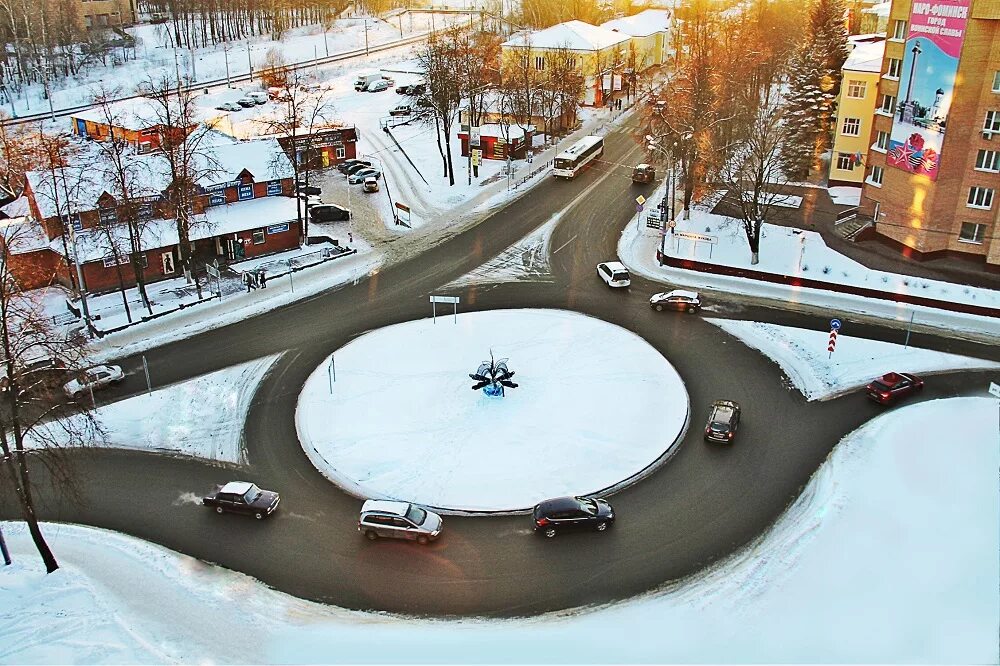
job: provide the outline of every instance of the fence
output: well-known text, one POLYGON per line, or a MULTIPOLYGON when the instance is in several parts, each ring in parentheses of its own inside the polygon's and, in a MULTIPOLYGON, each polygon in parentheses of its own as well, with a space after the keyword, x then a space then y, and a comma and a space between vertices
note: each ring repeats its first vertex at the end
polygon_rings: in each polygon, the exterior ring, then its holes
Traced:
POLYGON ((549 169, 555 160, 550 160, 536 168, 523 177, 520 181, 514 183, 511 189, 516 189, 540 173, 549 169))
POLYGON ((857 217, 859 208, 857 207, 853 207, 844 210, 837 213, 834 225, 838 225, 853 219, 857 217))

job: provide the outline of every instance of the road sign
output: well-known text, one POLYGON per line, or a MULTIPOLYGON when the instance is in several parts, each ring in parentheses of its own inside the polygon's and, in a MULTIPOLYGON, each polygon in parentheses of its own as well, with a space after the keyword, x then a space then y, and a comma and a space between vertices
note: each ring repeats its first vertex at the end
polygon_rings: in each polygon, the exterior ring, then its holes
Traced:
POLYGON ((831 355, 835 351, 837 336, 837 329, 831 329, 828 347, 828 351, 831 355))
POLYGON ((472 127, 470 130, 470 145, 473 147, 479 147, 481 144, 481 127, 472 127))
POLYGON ((456 304, 460 302, 460 298, 456 296, 448 296, 430 295, 430 302, 435 303, 447 303, 456 304))
POLYGON ((708 243, 713 245, 718 243, 718 238, 715 236, 700 234, 689 232, 676 232, 676 237, 689 240, 708 243))
POLYGON ((636 207, 636 211, 637 213, 641 213, 643 211, 643 207, 642 204, 637 204, 636 207))
POLYGON ((994 396, 1000 398, 1000 385, 999 385, 991 381, 989 389, 989 393, 994 396))
POLYGON ((211 276, 211 277, 220 278, 220 273, 219 269, 211 264, 206 264, 206 270, 207 274, 211 276))
POLYGON ((842 322, 838 319, 835 318, 831 320, 830 324, 830 328, 833 330, 838 330, 842 327, 842 322))
POLYGON ((635 198, 638 205, 642 206, 645 203, 646 199, 644 196, 640 195, 635 198))
POLYGON ((481 158, 482 151, 479 149, 473 149, 471 153, 471 162, 473 166, 479 166, 481 158))

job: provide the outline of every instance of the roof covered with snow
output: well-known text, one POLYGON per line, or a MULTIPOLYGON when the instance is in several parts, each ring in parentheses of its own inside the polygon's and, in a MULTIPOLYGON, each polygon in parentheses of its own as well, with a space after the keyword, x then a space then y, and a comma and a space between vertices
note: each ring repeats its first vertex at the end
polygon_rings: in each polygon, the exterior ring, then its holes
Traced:
POLYGON ((658 32, 665 32, 669 29, 671 22, 671 11, 664 9, 648 9, 637 14, 605 22, 599 27, 635 37, 644 37, 652 35, 658 32))
POLYGON ((878 16, 887 18, 890 14, 892 3, 891 1, 877 3, 870 7, 861 10, 862 13, 869 14, 874 14, 878 16))
POLYGON ((843 70, 847 71, 866 72, 877 73, 881 71, 882 63, 885 47, 885 41, 877 41, 873 42, 861 42, 856 44, 843 65, 843 70))
POLYGON ((47 248, 49 240, 40 224, 36 221, 29 217, 19 217, 0 221, 0 234, 3 238, 6 247, 10 254, 23 254, 47 248))
POLYGON ((552 49, 565 48, 575 51, 599 51, 627 41, 631 38, 626 34, 619 33, 577 20, 572 20, 552 26, 543 30, 513 36, 502 46, 515 47, 525 47, 541 49, 552 49))
MULTIPOLYGON (((162 118, 166 115, 164 109, 158 102, 146 97, 131 98, 108 103, 106 109, 99 106, 94 106, 71 114, 71 119, 80 119, 100 124, 107 124, 110 115, 112 125, 131 130, 140 130, 150 128, 162 124, 162 118)), ((218 115, 218 113, 198 106, 191 106, 191 120, 197 123, 218 115)), ((171 114, 174 118, 180 115, 175 107, 171 114)))

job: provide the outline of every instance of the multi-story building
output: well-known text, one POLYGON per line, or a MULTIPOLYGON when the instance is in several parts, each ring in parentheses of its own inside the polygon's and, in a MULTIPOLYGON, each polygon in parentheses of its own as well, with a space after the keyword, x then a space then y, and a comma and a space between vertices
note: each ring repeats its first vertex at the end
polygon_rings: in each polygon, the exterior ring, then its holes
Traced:
POLYGON ((992 270, 1000 269, 996 194, 1000 186, 1000 0, 893 0, 862 198, 862 212, 871 217, 875 236, 920 260, 954 254, 981 260, 992 270))
POLYGON ((860 185, 864 179, 864 159, 869 149, 872 124, 878 93, 878 86, 884 51, 884 36, 866 36, 851 39, 852 49, 842 68, 842 83, 837 104, 832 155, 829 173, 830 185, 860 185))
POLYGON ((640 72, 652 66, 664 64, 672 57, 672 44, 670 39, 672 14, 670 10, 660 9, 647 9, 637 14, 604 22, 600 27, 627 35, 631 38, 626 57, 626 66, 640 72))

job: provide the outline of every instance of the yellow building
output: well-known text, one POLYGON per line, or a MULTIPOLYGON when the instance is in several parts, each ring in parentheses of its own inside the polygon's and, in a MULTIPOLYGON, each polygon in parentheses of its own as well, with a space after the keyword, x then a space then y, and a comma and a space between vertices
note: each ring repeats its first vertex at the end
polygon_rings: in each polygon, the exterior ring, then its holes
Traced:
POLYGON ((878 87, 885 45, 884 36, 865 36, 866 41, 851 41, 854 45, 842 69, 842 81, 837 106, 832 154, 829 175, 830 185, 861 185, 864 180, 866 160, 871 142, 871 133, 878 94, 878 87))
POLYGON ((585 78, 585 91, 581 103, 588 105, 603 105, 608 96, 621 89, 621 76, 626 65, 631 36, 573 19, 540 31, 518 34, 502 44, 502 57, 506 63, 517 62, 542 74, 553 52, 564 49, 569 52, 571 65, 585 78))
POLYGON ((652 66, 657 66, 665 63, 672 57, 670 33, 672 18, 671 11, 664 9, 648 9, 637 14, 604 22, 600 27, 627 35, 631 38, 626 59, 629 67, 634 66, 636 72, 640 72, 652 66))

